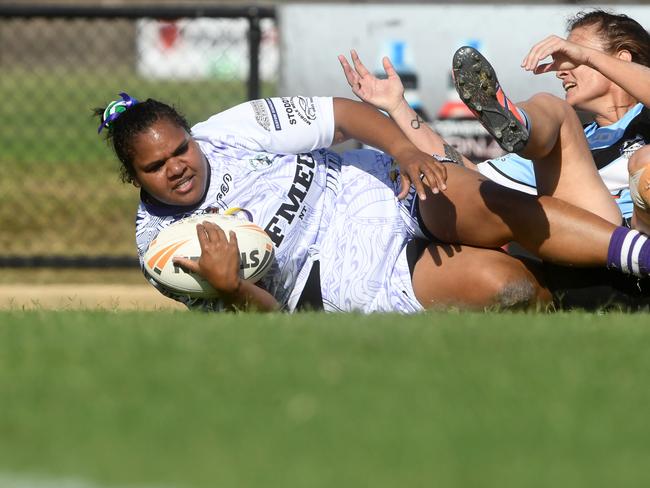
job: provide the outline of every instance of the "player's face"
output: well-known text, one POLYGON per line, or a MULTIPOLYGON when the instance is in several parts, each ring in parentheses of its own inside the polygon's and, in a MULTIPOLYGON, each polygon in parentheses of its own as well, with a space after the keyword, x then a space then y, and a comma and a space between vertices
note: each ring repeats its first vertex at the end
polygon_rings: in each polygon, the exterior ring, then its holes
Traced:
MULTIPOLYGON (((566 95, 566 101, 575 108, 595 113, 602 113, 610 103, 608 99, 614 84, 599 72, 587 66, 581 65, 572 70, 564 71, 558 71, 557 75, 562 81, 566 95)), ((567 39, 571 42, 604 52, 604 45, 597 32, 595 26, 579 27, 572 30, 567 39)))
POLYGON ((198 145, 185 129, 167 120, 163 119, 156 122, 146 130, 136 136, 133 143, 134 154, 133 165, 136 186, 140 186, 150 195, 162 203, 177 206, 185 206, 197 204, 203 196, 206 188, 208 164, 198 145))

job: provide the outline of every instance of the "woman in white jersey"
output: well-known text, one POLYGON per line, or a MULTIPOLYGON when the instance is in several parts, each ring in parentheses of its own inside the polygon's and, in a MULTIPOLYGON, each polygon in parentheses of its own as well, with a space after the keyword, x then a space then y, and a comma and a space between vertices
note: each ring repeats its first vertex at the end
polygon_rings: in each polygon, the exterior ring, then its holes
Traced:
MULTIPOLYGON (((210 224, 197 226, 203 253, 197 262, 175 257, 176 263, 205 277, 221 294, 221 299, 209 303, 173 296, 191 306, 220 309, 226 306, 295 310, 314 275, 325 311, 388 311, 413 312, 442 303, 445 291, 437 287, 439 257, 431 251, 409 266, 407 249, 415 237, 469 245, 484 257, 479 268, 491 270, 506 284, 523 284, 525 300, 548 299, 548 294, 520 262, 493 249, 515 239, 531 252, 547 260, 580 266, 608 266, 644 276, 650 271, 650 240, 551 197, 535 197, 502 187, 459 165, 446 165, 417 149, 392 121, 367 104, 340 98, 316 97, 285 97, 250 101, 216 115, 190 129, 186 121, 170 106, 150 99, 141 103, 122 93, 122 99, 98 111, 121 164, 124 178, 140 188, 141 196, 136 221, 136 237, 140 258, 159 230, 184 216, 237 207, 246 209, 252 220, 265 229, 276 245, 276 266, 256 286, 239 279, 239 256, 234 238, 229 241, 219 228, 210 224), (339 155, 326 148, 351 136, 383 151, 354 151, 339 155)), ((481 288, 485 281, 480 273, 458 285, 466 289, 481 288)), ((462 247, 448 247, 452 257, 464 256, 462 247)), ((475 307, 479 299, 468 296, 462 298, 475 307)))

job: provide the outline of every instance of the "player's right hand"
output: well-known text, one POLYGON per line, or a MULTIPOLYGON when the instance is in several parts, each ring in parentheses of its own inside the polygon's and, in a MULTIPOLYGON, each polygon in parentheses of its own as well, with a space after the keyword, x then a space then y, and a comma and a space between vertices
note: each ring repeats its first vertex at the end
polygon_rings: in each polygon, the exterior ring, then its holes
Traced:
POLYGON ((551 35, 534 45, 521 63, 521 67, 536 74, 540 74, 555 71, 564 71, 571 70, 579 66, 588 62, 590 53, 594 50, 570 41, 556 35, 551 35), (542 63, 543 59, 550 57, 553 58, 551 62, 542 63))
POLYGON ((395 159, 400 169, 401 181, 401 190, 397 199, 403 199, 408 195, 411 183, 414 187, 420 200, 426 200, 426 194, 424 184, 425 182, 430 188, 432 193, 436 194, 447 189, 446 183, 447 175, 446 167, 431 156, 416 149, 412 150, 407 150, 394 154, 395 159))

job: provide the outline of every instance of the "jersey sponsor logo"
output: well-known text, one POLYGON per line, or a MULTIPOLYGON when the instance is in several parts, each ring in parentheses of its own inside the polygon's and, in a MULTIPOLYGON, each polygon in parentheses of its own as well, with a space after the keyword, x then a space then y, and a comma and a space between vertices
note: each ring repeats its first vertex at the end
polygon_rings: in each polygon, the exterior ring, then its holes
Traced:
POLYGON ((250 167, 254 170, 260 170, 265 169, 271 166, 273 162, 271 158, 267 155, 260 154, 255 156, 255 157, 248 160, 250 167))
POLYGON ((250 102, 252 108, 254 112, 255 118, 257 122, 261 127, 267 131, 270 131, 270 121, 269 116, 264 103, 262 100, 254 100, 250 102))
POLYGON ((277 112, 277 111, 271 99, 267 98, 264 99, 270 111, 274 126, 276 131, 280 131, 281 130, 281 126, 277 112))
POLYGON ((293 182, 286 197, 288 201, 282 203, 265 228, 265 230, 276 246, 280 246, 285 236, 286 227, 292 223, 295 217, 299 213, 304 200, 311 186, 314 176, 315 160, 307 154, 297 155, 297 160, 296 169, 293 182))
POLYGON ((296 111, 295 107, 290 98, 286 97, 282 97, 281 100, 283 104, 290 125, 296 125, 297 123, 296 115, 296 111))
POLYGON ((297 113, 300 118, 309 126, 312 121, 316 120, 316 110, 314 102, 312 97, 305 97, 299 96, 297 97, 293 97, 292 101, 296 101, 294 103, 297 107, 297 113))
POLYGON ((621 155, 627 159, 628 159, 639 149, 645 145, 644 138, 640 135, 637 134, 633 139, 627 140, 622 143, 620 151, 621 155))
POLYGON ((281 98, 290 125, 296 125, 298 122, 298 118, 303 121, 306 125, 310 125, 317 118, 316 110, 313 98, 309 97, 296 96, 291 98, 287 97, 281 98))

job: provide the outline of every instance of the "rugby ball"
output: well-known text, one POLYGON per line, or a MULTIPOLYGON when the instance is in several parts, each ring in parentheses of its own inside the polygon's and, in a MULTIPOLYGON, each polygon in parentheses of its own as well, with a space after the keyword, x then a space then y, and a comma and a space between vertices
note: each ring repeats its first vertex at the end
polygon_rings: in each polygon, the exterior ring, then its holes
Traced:
POLYGON ((171 292, 191 297, 215 297, 219 294, 207 281, 197 274, 186 271, 173 263, 172 258, 176 256, 187 257, 197 261, 201 254, 196 225, 205 221, 217 224, 229 237, 229 231, 235 231, 240 253, 240 277, 254 284, 267 273, 274 260, 274 245, 270 238, 262 228, 251 222, 235 216, 216 214, 203 214, 186 218, 173 223, 161 230, 149 246, 144 256, 144 268, 147 276, 171 292))

